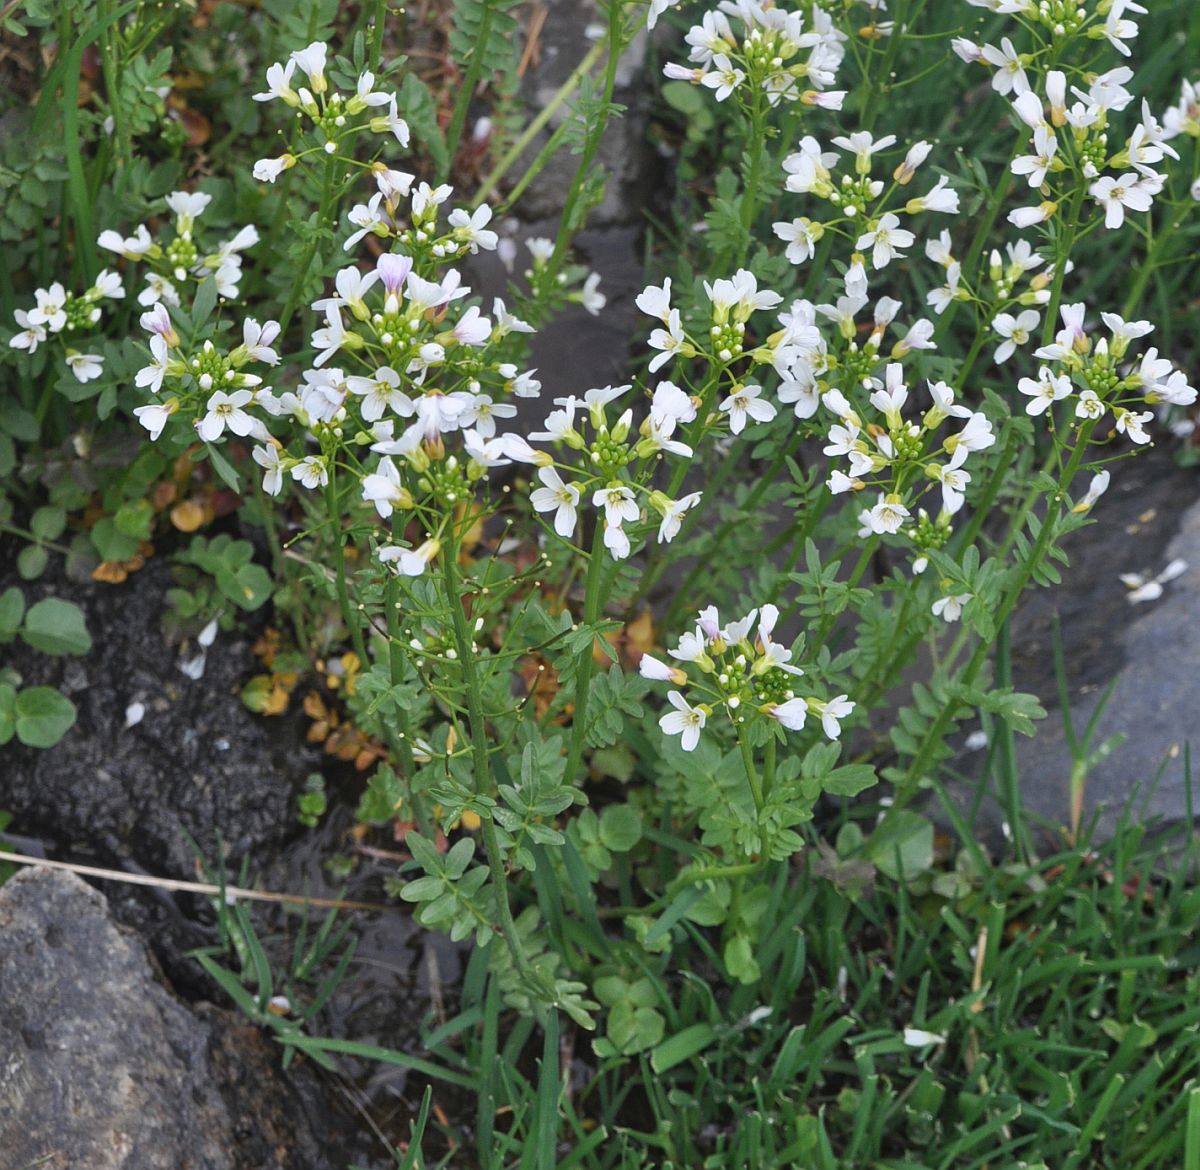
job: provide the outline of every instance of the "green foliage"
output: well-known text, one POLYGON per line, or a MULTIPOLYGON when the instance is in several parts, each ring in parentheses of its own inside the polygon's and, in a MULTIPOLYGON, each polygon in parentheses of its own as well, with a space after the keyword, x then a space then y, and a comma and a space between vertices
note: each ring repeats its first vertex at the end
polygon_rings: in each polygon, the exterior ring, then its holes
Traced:
POLYGON ((253 547, 249 541, 236 539, 225 533, 210 539, 202 536, 194 537, 188 548, 176 554, 176 560, 181 564, 194 566, 213 577, 218 589, 223 597, 241 609, 252 612, 262 607, 271 596, 273 585, 270 576, 264 568, 252 561, 253 547))
POLYGON ((20 743, 33 748, 49 748, 59 742, 75 723, 77 712, 73 703, 53 687, 37 686, 18 689, 8 682, 0 682, 0 747, 15 737, 20 743))

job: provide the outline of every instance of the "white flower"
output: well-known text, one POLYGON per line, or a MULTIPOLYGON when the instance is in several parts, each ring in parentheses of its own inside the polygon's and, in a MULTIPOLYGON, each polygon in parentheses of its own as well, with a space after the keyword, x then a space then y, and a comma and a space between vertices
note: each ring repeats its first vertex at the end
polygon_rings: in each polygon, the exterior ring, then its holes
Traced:
POLYGON ((601 279, 599 273, 591 272, 587 277, 579 294, 579 301, 587 312, 594 316, 598 314, 605 306, 608 298, 598 290, 601 279))
POLYGON ((155 272, 147 272, 145 277, 146 286, 139 295, 137 299, 139 304, 146 307, 150 307, 162 301, 168 304, 178 307, 182 302, 173 282, 155 272))
POLYGON ((277 158, 266 158, 256 161, 253 167, 252 174, 256 180, 274 183, 280 174, 294 166, 296 161, 295 157, 289 153, 285 153, 277 158))
POLYGON ((56 333, 61 331, 65 328, 67 320, 65 309, 66 293, 62 284, 54 281, 48 289, 35 289, 36 307, 28 313, 27 320, 30 325, 44 326, 49 332, 56 333))
POLYGON ((168 310, 160 301, 139 317, 139 323, 141 327, 152 334, 162 337, 169 348, 179 345, 179 338, 172 324, 168 310))
POLYGON ((662 508, 662 520, 658 531, 657 538, 660 543, 669 543, 677 536, 681 528, 684 514, 699 503, 702 497, 700 492, 693 492, 677 500, 670 501, 662 508))
POLYGON ((661 321, 666 325, 672 312, 670 303, 671 289, 671 278, 667 277, 661 287, 649 285, 635 298, 635 306, 644 313, 661 321))
POLYGON ((246 356, 250 360, 259 361, 272 366, 278 364, 279 358, 272 344, 280 334, 280 324, 270 319, 261 325, 253 318, 245 318, 243 324, 243 346, 246 356))
POLYGON ((657 329, 652 332, 649 341, 650 346, 661 351, 652 358, 648 368, 651 373, 655 372, 670 359, 684 350, 687 344, 685 335, 682 329, 680 314, 677 309, 669 309, 666 329, 657 329))
POLYGON ((650 655, 644 653, 639 661, 639 673, 646 678, 655 681, 671 681, 677 686, 686 683, 687 675, 681 668, 673 667, 650 655))
POLYGON ((745 79, 746 75, 740 68, 736 68, 725 53, 716 54, 710 64, 710 70, 701 76, 701 84, 708 88, 715 90, 715 97, 718 102, 724 101, 738 88, 745 79))
POLYGON ((319 487, 326 487, 329 481, 328 470, 324 457, 312 455, 306 457, 291 467, 290 472, 292 478, 310 490, 314 490, 319 487))
POLYGON ((485 229, 492 217, 492 209, 486 205, 481 205, 472 213, 459 209, 452 211, 447 220, 448 224, 454 231, 455 238, 469 245, 469 249, 473 254, 481 248, 485 250, 495 250, 498 243, 498 234, 494 231, 485 229))
POLYGON ((312 336, 312 346, 320 351, 313 360, 313 365, 318 368, 325 364, 339 349, 346 337, 346 331, 341 316, 340 309, 335 305, 330 305, 325 308, 326 327, 315 331, 312 336))
POLYGON ((1103 469, 1095 474, 1083 498, 1076 504, 1072 510, 1077 513, 1089 510, 1107 490, 1110 482, 1110 473, 1107 469, 1103 469))
POLYGON ((780 221, 772 224, 773 231, 777 237, 787 243, 785 254, 788 260, 795 265, 814 258, 816 243, 821 233, 820 225, 814 223, 806 217, 800 217, 789 221, 780 221))
MULTIPOLYGON (((327 85, 325 73, 327 46, 320 42, 313 42, 304 49, 295 51, 291 54, 290 62, 299 67, 306 75, 314 93, 319 94, 325 92, 327 85)), ((270 74, 267 80, 270 84, 270 74)))
POLYGON ((381 106, 388 103, 390 97, 385 93, 374 90, 375 75, 370 71, 365 71, 357 78, 356 89, 356 100, 364 106, 371 107, 381 106))
POLYGON ((592 502, 595 507, 604 507, 606 520, 609 525, 620 526, 627 522, 636 522, 641 514, 633 493, 628 487, 620 484, 612 484, 593 493, 592 502))
POLYGON ((30 320, 30 316, 26 311, 18 309, 14 311, 14 316, 21 329, 10 340, 10 347, 28 350, 30 354, 34 353, 41 342, 45 341, 47 334, 46 329, 40 324, 30 320))
POLYGON ((554 527, 559 536, 567 538, 573 534, 577 523, 577 509, 580 498, 580 490, 576 485, 564 483, 553 467, 541 467, 538 472, 538 477, 544 486, 536 489, 530 494, 530 501, 535 510, 540 513, 555 511, 554 527))
POLYGON ((931 610, 934 616, 940 616, 948 623, 957 621, 960 617, 964 606, 972 599, 973 594, 969 593, 944 596, 932 602, 931 610))
POLYGON ((135 386, 149 389, 156 394, 161 391, 163 379, 170 359, 166 343, 162 336, 156 334, 151 337, 149 343, 152 359, 149 365, 139 370, 135 376, 135 386))
POLYGON ((141 425, 146 428, 152 441, 158 440, 169 418, 178 409, 178 404, 174 399, 166 403, 156 403, 134 408, 133 413, 141 425))
POLYGON ((1137 413, 1117 408, 1115 412, 1116 416, 1116 429, 1120 432, 1125 433, 1134 442, 1140 445, 1150 443, 1150 436, 1143 427, 1154 418, 1153 412, 1137 413))
POLYGON ((384 115, 373 117, 370 121, 370 130, 374 133, 391 133, 402 148, 407 148, 410 141, 410 131, 407 122, 399 116, 396 96, 389 97, 388 112, 384 115))
POLYGON ((254 427, 254 420, 242 408, 250 403, 254 396, 249 389, 237 389, 231 395, 217 389, 209 398, 206 405, 207 414, 195 424, 200 438, 207 442, 215 442, 227 427, 234 435, 243 436, 249 435, 254 427))
POLYGON ((770 715, 774 718, 786 729, 792 731, 799 731, 804 727, 809 710, 807 699, 797 697, 770 708, 770 715))
POLYGON ((1029 342, 1031 334, 1036 328, 1040 320, 1040 315, 1035 309, 1025 309, 1015 317, 1007 313, 999 313, 992 322, 992 329, 1005 339, 997 348, 994 357, 996 363, 1001 364, 1008 360, 1018 347, 1023 347, 1029 342))
POLYGON ((381 459, 375 472, 364 477, 361 483, 363 500, 374 504, 380 517, 386 519, 391 516, 394 508, 408 506, 410 502, 409 494, 402 485, 399 471, 390 457, 385 456, 381 459))
POLYGON ((1072 390, 1070 379, 1067 375, 1056 375, 1044 365, 1039 370, 1038 380, 1022 377, 1018 384, 1019 392, 1030 397, 1030 401, 1026 405, 1026 411, 1031 417, 1045 413, 1052 404, 1069 396, 1072 390))
POLYGON ((615 560, 621 560, 626 558, 630 555, 631 549, 630 541, 622 528, 604 521, 603 542, 606 548, 615 560))
POLYGON ((98 238, 97 242, 99 246, 118 253, 128 259, 137 259, 148 253, 155 246, 146 225, 139 225, 132 237, 122 238, 118 232, 110 230, 103 231, 98 238))
POLYGON ((393 571, 403 575, 415 577, 423 573, 430 562, 440 550, 440 541, 431 538, 415 549, 405 549, 395 546, 381 546, 378 550, 379 559, 386 565, 393 566, 393 571))
POLYGON ((378 192, 365 204, 355 205, 347 215, 348 220, 360 229, 347 238, 343 245, 345 251, 351 250, 366 234, 371 233, 385 237, 391 232, 387 222, 380 214, 380 206, 383 196, 378 192))
POLYGON ((1105 209, 1105 226, 1109 229, 1119 228, 1124 222, 1126 208, 1133 211, 1144 212, 1149 210, 1153 201, 1151 194, 1141 185, 1131 171, 1117 178, 1105 175, 1089 187, 1089 194, 1105 209))
POLYGON ((746 384, 738 387, 719 404, 719 410, 729 416, 730 431, 736 435, 743 431, 749 419, 759 422, 767 422, 776 417, 777 409, 772 403, 760 397, 762 392, 760 385, 746 384))
POLYGON ((920 1029, 906 1026, 903 1033, 903 1041, 906 1046, 915 1047, 924 1047, 930 1045, 941 1045, 947 1041, 944 1036, 920 1029))
POLYGON ((166 196, 165 201, 169 209, 175 213, 177 230, 181 235, 190 236, 195 218, 202 214, 213 198, 206 193, 176 191, 166 196))
POLYGON ((840 720, 844 719, 852 713, 855 707, 855 703, 848 700, 847 694, 841 694, 826 702, 811 700, 811 705, 815 713, 819 714, 824 732, 829 739, 835 740, 839 737, 841 729, 840 720))
POLYGON ((906 213, 912 215, 927 211, 949 214, 957 214, 960 209, 960 201, 958 193, 950 187, 948 178, 942 176, 926 195, 913 198, 905 205, 906 213))
POLYGON ((992 85, 997 93, 1004 95, 1014 92, 1019 95, 1031 89, 1023 68, 1021 59, 1009 38, 1005 37, 1001 41, 1000 49, 988 44, 982 45, 981 54, 985 62, 995 67, 996 71, 993 76, 992 85))
POLYGON ((858 238, 856 246, 859 250, 871 248, 873 265, 877 269, 882 269, 893 259, 904 256, 900 249, 909 247, 916 241, 913 233, 898 226, 900 222, 897 216, 889 212, 881 217, 873 230, 865 233, 858 238))
POLYGON ((879 535, 897 534, 910 514, 898 496, 894 495, 885 496, 880 494, 877 504, 870 510, 868 522, 873 532, 879 535))
POLYGON ((103 359, 101 355, 86 353, 69 350, 65 356, 65 360, 72 373, 80 383, 85 383, 101 376, 103 371, 103 359))
POLYGON ((496 418, 513 418, 517 413, 516 407, 508 403, 496 403, 488 394, 466 394, 466 406, 459 420, 460 428, 474 428, 482 438, 491 438, 496 434, 496 418))
POLYGON ((299 105, 299 99, 290 85, 290 81, 296 67, 296 61, 292 59, 285 64, 273 63, 267 70, 268 91, 252 95, 255 101, 262 102, 279 99, 294 107, 299 105))
POLYGON ((693 751, 699 743, 700 733, 706 722, 706 712, 703 707, 691 707, 679 692, 672 691, 668 693, 668 700, 675 709, 662 715, 659 721, 660 728, 667 735, 681 735, 681 746, 684 751, 693 751))

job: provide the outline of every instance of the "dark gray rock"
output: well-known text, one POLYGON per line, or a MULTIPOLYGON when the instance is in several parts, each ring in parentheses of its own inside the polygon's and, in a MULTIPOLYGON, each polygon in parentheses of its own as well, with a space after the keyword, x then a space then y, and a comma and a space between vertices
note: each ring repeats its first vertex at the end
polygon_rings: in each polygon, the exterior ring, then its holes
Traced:
MULTIPOLYGON (((1125 740, 1092 766, 1085 787, 1085 821, 1095 813, 1101 835, 1109 834, 1126 806, 1136 821, 1158 818, 1168 824, 1182 825, 1191 811, 1184 747, 1190 740, 1195 765, 1200 765, 1200 546, 1200 504, 1193 503, 1180 513, 1174 501, 1164 501, 1167 524, 1179 526, 1173 537, 1140 562, 1126 569, 1109 560, 1094 577, 1078 580, 1072 600, 1077 607, 1083 597, 1092 597, 1099 612, 1090 622, 1066 627, 1067 676, 1072 685, 1071 719, 1079 736, 1101 703, 1109 681, 1116 679, 1112 695, 1099 718, 1092 750, 1119 736, 1125 740), (1119 572, 1148 570, 1155 574, 1177 557, 1189 565, 1186 573, 1167 584, 1160 599, 1131 607, 1119 572), (1095 617, 1114 611, 1110 625, 1098 627, 1095 617)), ((1053 710, 1034 741, 1017 745, 1023 798, 1030 810, 1061 822, 1066 821, 1072 761, 1061 713, 1053 710)), ((1110 555, 1129 538, 1106 522, 1102 511, 1091 540, 1108 544, 1110 555)), ((1048 642, 1039 641, 1041 654, 1050 654, 1048 642)))
MULTIPOLYGON (((604 199, 589 215, 590 228, 642 222, 654 159, 646 139, 643 95, 646 36, 644 30, 637 35, 618 64, 613 101, 626 107, 623 116, 610 118, 593 166, 602 168, 608 177, 604 199)), ((522 96, 532 110, 546 108, 595 43, 587 34, 595 26, 605 32, 604 15, 594 0, 545 0, 545 13, 522 85, 522 96)), ((558 216, 580 160, 576 154, 560 150, 523 194, 513 210, 525 222, 558 216)), ((533 143, 509 174, 510 181, 519 177, 536 156, 551 133, 568 115, 573 96, 550 118, 550 126, 533 143)))
POLYGON ((0 1162, 7 1169, 36 1165, 53 1170, 291 1170, 329 1165, 314 1135, 308 1112, 272 1070, 264 1041, 241 1020, 210 1008, 198 1019, 156 980, 141 941, 113 921, 103 896, 71 874, 26 869, 0 888, 0 1162))
POLYGON ((190 835, 210 861, 215 859, 219 837, 233 858, 277 846, 294 826, 294 794, 314 762, 295 728, 256 717, 244 708, 236 692, 254 665, 245 636, 221 633, 210 650, 204 677, 194 681, 180 672, 178 651, 166 642, 159 627, 170 581, 168 564, 157 560, 119 586, 50 582, 24 588, 29 602, 53 593, 82 605, 93 640, 92 652, 79 659, 49 658, 14 644, 3 649, 28 684, 56 685, 79 707, 78 723, 58 745, 45 751, 6 746, 0 777, 0 806, 14 815, 14 829, 31 836, 44 836, 67 851, 86 851, 110 864, 128 861, 164 876, 194 876, 194 854, 186 839, 190 835), (127 729, 126 709, 135 702, 145 706, 144 719, 127 729))
MULTIPOLYGON (((1070 717, 1079 736, 1115 678, 1115 690, 1098 726, 1092 749, 1121 734, 1126 742, 1091 768, 1085 789, 1084 824, 1095 815, 1100 838, 1110 835, 1122 810, 1128 806, 1137 819, 1158 818, 1177 827, 1188 818, 1189 806, 1182 748, 1189 738, 1200 749, 1197 668, 1200 663, 1200 503, 1200 479, 1196 469, 1178 466, 1169 447, 1156 447, 1112 467, 1112 486, 1093 509, 1095 523, 1069 536, 1064 547, 1070 558, 1060 586, 1030 592, 1012 619, 1013 679, 1016 689, 1037 695, 1049 712, 1033 739, 1016 736, 1017 768, 1022 805, 1036 817, 1060 827, 1069 823, 1071 758, 1059 702, 1053 645, 1055 624, 1061 629, 1070 717), (1161 600, 1132 607, 1121 573, 1158 573, 1176 556, 1188 562, 1189 572, 1166 585, 1161 600)), ((966 808, 975 797, 974 784, 986 752, 962 752, 955 767, 970 782, 953 786, 950 795, 966 808)), ((991 836, 1005 818, 996 792, 985 795, 979 831, 991 836)), ((1049 847, 1060 837, 1052 831, 1037 836, 1049 847)))

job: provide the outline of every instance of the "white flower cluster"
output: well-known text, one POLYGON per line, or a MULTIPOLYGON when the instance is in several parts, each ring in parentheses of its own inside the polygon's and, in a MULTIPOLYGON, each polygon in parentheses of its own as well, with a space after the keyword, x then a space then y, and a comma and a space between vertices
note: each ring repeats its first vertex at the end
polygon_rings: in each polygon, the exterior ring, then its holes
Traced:
POLYGON ((835 388, 821 394, 821 404, 839 420, 831 428, 824 454, 848 460, 848 471, 833 470, 827 485, 834 494, 878 488, 877 504, 859 515, 865 534, 898 535, 913 515, 913 506, 936 483, 941 488, 941 506, 938 525, 930 525, 925 515, 908 535, 922 549, 943 544, 950 518, 961 509, 971 475, 963 468, 969 454, 992 447, 996 439, 987 416, 955 402, 953 389, 943 382, 927 382, 932 402, 918 422, 903 416, 909 397, 900 363, 888 363, 883 384, 874 389, 868 400, 875 417, 867 416, 865 408, 855 406, 843 392, 835 388), (937 436, 948 419, 964 420, 959 430, 939 440, 937 436))
POLYGON ((791 663, 792 651, 772 639, 779 616, 778 608, 769 604, 751 611, 744 619, 722 626, 715 606, 700 611, 694 632, 684 634, 669 655, 678 665, 672 665, 645 653, 638 666, 643 677, 689 687, 688 696, 674 689, 667 694, 673 709, 660 716, 660 726, 667 735, 680 735, 683 751, 694 751, 709 717, 722 708, 737 728, 757 715, 771 719, 790 732, 802 730, 810 714, 820 719, 824 732, 832 741, 841 735, 840 721, 851 715, 855 706, 844 693, 828 700, 796 694, 797 680, 804 672, 791 663))
POLYGON ((629 557, 632 546, 627 528, 644 524, 644 517, 657 516, 659 543, 669 543, 679 533, 685 514, 701 500, 701 493, 695 491, 676 500, 649 485, 654 465, 663 453, 690 459, 692 448, 674 436, 677 427, 696 420, 696 403, 673 383, 663 382, 655 389, 648 413, 637 432, 633 432, 633 409, 626 408, 610 428, 605 408, 632 389, 628 385, 591 389, 581 399, 573 396, 554 400, 558 408, 547 417, 544 431, 529 434, 532 441, 557 444, 582 455, 581 465, 547 461, 538 474, 542 485, 531 493, 531 502, 537 513, 554 513, 554 530, 564 539, 572 536, 576 527, 578 505, 585 496, 600 511, 604 546, 615 560, 629 557), (570 480, 563 480, 556 467, 568 472, 570 480), (590 424, 591 438, 583 432, 584 422, 590 424))
POLYGON ((1019 119, 1033 132, 1030 153, 1016 158, 1011 165, 1013 173, 1024 176, 1030 186, 1045 196, 1039 204, 1015 209, 1007 218, 1017 227, 1026 227, 1052 217, 1068 190, 1055 191, 1053 185, 1061 174, 1088 183, 1088 193, 1103 212, 1107 229, 1118 229, 1124 222, 1126 211, 1147 212, 1166 181, 1153 167, 1166 156, 1179 157, 1166 141, 1166 132, 1143 101, 1141 119, 1118 152, 1109 153, 1109 114, 1124 110, 1134 99, 1124 84, 1133 78, 1132 70, 1122 66, 1094 78, 1086 91, 1072 86, 1069 98, 1067 75, 1058 69, 1047 72, 1045 81, 1046 101, 1027 88, 1014 97, 1013 108, 1019 119))
POLYGON ((99 245, 133 262, 143 262, 152 269, 145 276, 145 287, 138 297, 138 303, 146 307, 162 302, 172 306, 181 305, 180 287, 190 280, 198 283, 209 276, 213 276, 219 294, 226 299, 237 298, 242 274, 241 253, 258 242, 260 236, 253 225, 244 226, 232 237, 209 252, 202 251, 194 239, 195 222, 210 204, 212 197, 206 193, 177 191, 166 196, 165 203, 174 216, 174 233, 171 239, 155 239, 145 224, 138 225, 132 236, 124 237, 114 230, 103 231, 98 238, 99 245))
MULTIPOLYGON (((865 256, 859 253, 869 252, 873 269, 881 270, 915 244, 916 236, 888 206, 895 192, 907 186, 932 152, 932 144, 921 140, 911 145, 892 171, 890 184, 872 174, 874 157, 897 144, 895 134, 876 139, 867 131, 832 138, 831 142, 853 162, 852 172, 836 173, 843 160, 838 153, 825 151, 813 135, 802 138, 798 150, 784 159, 785 187, 789 192, 811 195, 831 205, 835 212, 827 219, 797 218, 772 224, 775 234, 787 243, 786 256, 794 265, 812 260, 817 243, 830 231, 849 239, 856 251, 846 278, 847 292, 862 293, 866 288, 865 256)), ((958 214, 959 198, 944 175, 923 195, 908 199, 898 210, 911 217, 927 212, 958 214)))
POLYGON ((262 420, 250 414, 248 409, 262 400, 262 378, 243 369, 250 361, 275 366, 279 359, 272 345, 279 333, 279 324, 271 320, 262 325, 250 317, 243 321, 242 343, 226 354, 207 339, 195 352, 184 352, 166 305, 160 302, 141 315, 140 324, 149 334, 150 363, 137 372, 134 385, 149 391, 156 400, 136 408, 133 412, 153 440, 158 440, 171 417, 180 410, 191 417, 197 437, 208 443, 219 441, 226 433, 270 442, 270 434, 262 420))
POLYGON ((16 309, 13 314, 19 328, 10 339, 10 347, 25 350, 32 355, 48 337, 56 337, 63 342, 65 361, 73 376, 83 384, 100 376, 104 367, 102 355, 80 351, 66 341, 81 332, 90 331, 97 326, 102 316, 101 302, 106 299, 122 299, 126 294, 119 274, 106 269, 100 273, 92 286, 80 296, 68 292, 60 282, 53 282, 49 288, 34 290, 35 306, 30 310, 16 309))
POLYGON ((788 100, 829 109, 841 109, 845 91, 830 90, 844 57, 846 38, 819 4, 813 3, 807 24, 804 14, 753 0, 723 0, 716 9, 705 13, 700 23, 689 30, 686 37, 691 65, 667 64, 663 71, 668 78, 687 81, 713 90, 717 102, 734 95, 751 103, 761 95, 772 106, 788 100))
POLYGON ((1117 430, 1139 445, 1151 441, 1145 426, 1154 416, 1153 412, 1132 409, 1143 404, 1194 405, 1198 391, 1189 384, 1186 375, 1151 347, 1136 361, 1128 356, 1130 343, 1151 333, 1154 327, 1149 321, 1126 321, 1112 312, 1100 314, 1110 335, 1094 342, 1085 329, 1086 305, 1079 303, 1061 307, 1062 327, 1051 344, 1037 349, 1034 356, 1043 362, 1036 379, 1022 377, 1017 389, 1029 398, 1025 411, 1034 416, 1047 413, 1055 402, 1073 400, 1073 416, 1078 420, 1100 420, 1111 409, 1117 430))
MULTIPOLYGON (((1200 83, 1194 83, 1184 80, 1181 85, 1180 101, 1174 106, 1168 107, 1163 116, 1164 138, 1168 140, 1184 135, 1200 140, 1200 83)), ((1192 183, 1190 192, 1193 199, 1200 202, 1200 177, 1192 183)))
POLYGON ((374 76, 369 70, 359 74, 353 90, 344 93, 330 87, 327 75, 327 45, 315 41, 304 49, 293 52, 286 63, 274 63, 267 70, 267 91, 253 95, 258 102, 280 101, 295 111, 297 120, 309 119, 315 144, 308 147, 296 145, 278 157, 259 160, 252 171, 256 179, 272 183, 301 158, 314 153, 333 155, 351 143, 354 137, 364 132, 393 136, 403 148, 409 145, 410 129, 398 112, 396 95, 376 90, 374 76), (291 84, 298 70, 309 83, 294 90, 291 84), (359 116, 384 107, 385 111, 364 120, 359 116))

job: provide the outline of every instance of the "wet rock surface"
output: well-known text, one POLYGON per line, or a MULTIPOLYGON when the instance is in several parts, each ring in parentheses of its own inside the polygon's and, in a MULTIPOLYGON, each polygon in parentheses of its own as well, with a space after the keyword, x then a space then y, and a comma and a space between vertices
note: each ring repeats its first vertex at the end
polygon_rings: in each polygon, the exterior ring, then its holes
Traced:
POLYGON ((0 887, 0 1131, 0 1154, 6 1167, 43 1166, 51 1170, 297 1170, 335 1165, 315 1134, 303 1103, 311 1091, 294 1079, 279 1075, 267 1043, 239 1018, 209 1007, 194 1015, 157 981, 141 940, 116 924, 102 895, 71 874, 25 870, 0 887))

